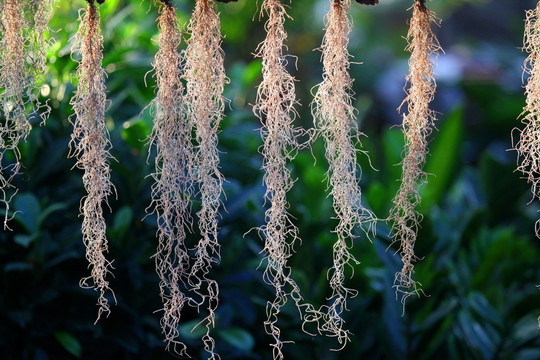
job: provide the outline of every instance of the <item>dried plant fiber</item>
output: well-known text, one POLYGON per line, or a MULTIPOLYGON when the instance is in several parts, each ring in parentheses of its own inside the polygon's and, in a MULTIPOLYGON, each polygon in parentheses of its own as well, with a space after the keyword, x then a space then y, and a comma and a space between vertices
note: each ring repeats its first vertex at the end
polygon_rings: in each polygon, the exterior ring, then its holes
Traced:
POLYGON ((195 259, 189 275, 190 290, 194 293, 192 297, 198 310, 204 306, 206 310, 206 315, 199 325, 204 324, 206 331, 202 338, 205 350, 209 353, 209 359, 220 359, 219 355, 215 352, 215 342, 210 333, 215 325, 215 315, 219 302, 219 287, 217 281, 210 278, 209 273, 214 263, 218 263, 220 258, 220 248, 218 237, 219 212, 221 200, 223 177, 219 170, 218 130, 224 113, 225 101, 222 95, 226 81, 224 65, 224 53, 221 46, 220 16, 215 12, 216 5, 213 0, 197 0, 188 28, 190 34, 184 56, 185 62, 183 77, 186 83, 185 105, 188 122, 194 129, 196 144, 192 178, 198 185, 201 207, 197 213, 199 230, 201 237, 195 248, 195 259))
POLYGON ((155 56, 153 66, 157 89, 155 98, 150 105, 151 112, 154 118, 154 124, 150 138, 150 147, 155 149, 155 171, 152 175, 154 182, 152 186, 152 202, 148 209, 157 216, 158 228, 157 232, 158 242, 157 251, 154 257, 157 273, 160 279, 160 294, 163 304, 163 314, 160 322, 167 349, 181 356, 188 356, 186 345, 179 340, 179 327, 182 310, 190 299, 182 286, 188 282, 190 258, 185 242, 186 232, 191 225, 190 207, 193 190, 193 182, 190 174, 193 162, 193 147, 191 141, 191 125, 186 121, 184 103, 184 87, 181 80, 181 57, 179 51, 181 36, 175 7, 168 2, 159 4, 158 30, 159 29, 158 51, 155 56))
POLYGON ((401 296, 401 300, 404 305, 408 297, 421 291, 419 283, 414 280, 414 263, 417 259, 414 249, 421 216, 417 209, 421 201, 419 189, 427 180, 423 168, 428 150, 428 138, 432 131, 436 114, 429 106, 435 95, 436 84, 433 72, 437 55, 441 48, 431 26, 435 21, 435 16, 425 5, 424 0, 416 0, 412 8, 413 12, 407 37, 408 45, 407 49, 411 52, 409 63, 409 73, 406 78, 406 97, 402 104, 406 107, 403 117, 402 128, 405 140, 405 147, 403 153, 401 184, 397 194, 393 200, 393 207, 390 214, 390 219, 393 224, 393 241, 400 244, 399 250, 403 264, 402 270, 396 274, 394 285, 396 296, 401 296))
POLYGON ((99 292, 98 303, 99 307, 97 321, 104 312, 108 316, 110 312, 110 307, 106 294, 110 293, 114 299, 114 295, 105 276, 112 270, 112 262, 106 259, 105 255, 108 251, 108 243, 106 235, 106 225, 103 213, 103 205, 108 205, 108 197, 112 191, 109 162, 111 145, 105 119, 105 113, 107 105, 105 82, 105 73, 102 68, 103 52, 103 40, 100 27, 100 16, 94 2, 89 2, 87 9, 81 12, 80 19, 81 23, 72 50, 73 58, 80 58, 76 76, 78 80, 77 88, 71 102, 75 114, 70 119, 74 128, 70 143, 70 157, 75 157, 77 161, 75 166, 84 171, 83 184, 87 194, 81 201, 80 210, 83 219, 82 226, 82 235, 86 250, 86 255, 92 275, 81 280, 80 285, 84 288, 92 288, 99 292))
POLYGON ((25 140, 31 129, 30 117, 40 117, 44 122, 50 110, 46 104, 40 103, 38 98, 41 87, 41 82, 46 63, 46 54, 50 41, 46 37, 54 0, 2 0, 0 4, 0 201, 5 205, 4 229, 8 229, 9 211, 9 204, 12 197, 16 194, 17 190, 12 183, 13 177, 21 171, 20 155, 18 145, 21 140, 25 140))
POLYGON ((315 137, 323 137, 325 144, 325 153, 329 166, 327 173, 328 188, 333 201, 333 206, 338 224, 334 231, 337 237, 333 250, 333 265, 328 274, 332 294, 328 300, 329 305, 322 306, 321 311, 324 315, 319 321, 319 330, 337 339, 342 349, 349 340, 350 332, 344 328, 342 314, 347 308, 347 299, 356 295, 356 290, 345 287, 346 268, 350 267, 352 274, 354 265, 358 262, 350 251, 353 241, 357 237, 354 231, 356 227, 362 228, 368 239, 376 221, 373 213, 362 205, 361 189, 359 183, 361 171, 357 161, 359 138, 361 134, 358 129, 353 102, 352 80, 349 73, 350 63, 350 55, 348 51, 349 36, 352 29, 352 21, 349 13, 351 0, 332 0, 330 10, 326 17, 326 26, 322 46, 323 80, 316 88, 312 109, 315 126, 315 137))
POLYGON ((291 269, 287 264, 292 255, 294 244, 298 237, 298 231, 288 212, 287 192, 294 186, 290 171, 286 166, 295 156, 299 148, 298 137, 301 131, 292 124, 297 114, 294 107, 297 102, 295 93, 294 78, 286 71, 287 59, 284 51, 287 34, 284 28, 284 20, 288 17, 285 5, 279 0, 262 0, 261 5, 261 16, 268 16, 265 26, 267 36, 257 49, 256 56, 262 58, 262 72, 263 78, 257 90, 257 100, 253 111, 262 123, 261 134, 263 145, 260 150, 263 156, 264 184, 266 188, 265 199, 269 206, 265 214, 266 223, 258 229, 264 244, 263 250, 265 266, 263 280, 275 290, 275 300, 267 302, 265 328, 266 332, 273 337, 273 359, 283 359, 282 347, 284 342, 281 338, 277 322, 281 309, 291 297, 303 318, 303 313, 316 313, 312 306, 303 302, 299 287, 291 277, 291 269))
MULTIPOLYGON (((533 198, 540 198, 540 90, 538 86, 540 79, 540 1, 535 9, 531 9, 526 12, 523 49, 528 55, 525 61, 524 68, 524 75, 528 75, 525 87, 526 104, 520 117, 525 127, 519 134, 519 138, 518 142, 514 144, 514 149, 518 152, 518 156, 521 160, 517 168, 524 176, 531 185, 531 191, 533 198)), ((540 219, 535 224, 535 235, 540 238, 540 219)))

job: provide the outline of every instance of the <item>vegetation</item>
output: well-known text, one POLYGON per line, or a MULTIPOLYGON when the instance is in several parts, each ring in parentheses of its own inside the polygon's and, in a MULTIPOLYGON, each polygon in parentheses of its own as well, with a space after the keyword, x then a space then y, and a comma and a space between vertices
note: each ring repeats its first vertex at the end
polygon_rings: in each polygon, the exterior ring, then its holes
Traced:
POLYGON ((434 125, 436 114, 430 107, 436 93, 436 84, 433 72, 436 58, 440 50, 440 45, 431 28, 435 16, 426 6, 424 0, 415 0, 409 31, 407 35, 408 45, 407 49, 412 53, 409 62, 409 73, 406 78, 407 84, 406 97, 401 106, 405 105, 402 127, 405 140, 405 147, 403 153, 401 182, 400 187, 393 201, 394 205, 391 211, 390 218, 393 222, 392 226, 394 242, 399 243, 400 254, 403 264, 401 271, 396 274, 394 285, 397 295, 401 297, 404 306, 408 297, 421 291, 420 284, 414 278, 414 263, 417 259, 414 249, 421 216, 417 209, 421 202, 420 187, 427 182, 427 175, 423 169, 428 151, 428 140, 434 125))
MULTIPOLYGON (((441 27, 432 27, 446 53, 440 55, 435 72, 438 90, 430 107, 438 113, 437 130, 427 139, 430 150, 423 169, 430 180, 419 188, 421 224, 415 244, 415 255, 423 260, 416 263, 413 274, 427 296, 409 296, 405 313, 392 288, 395 275, 402 267, 398 246, 393 246, 390 225, 378 221, 376 234, 369 243, 360 228, 354 229, 354 246, 348 250, 361 262, 346 268, 343 286, 359 293, 347 301, 348 310, 341 313, 351 340, 341 352, 331 351, 340 345, 336 338, 319 336, 308 322, 302 332, 302 319, 293 300, 281 306, 278 321, 285 359, 537 359, 540 355, 537 317, 540 313, 538 261, 540 250, 534 229, 539 207, 536 200, 530 204, 530 184, 515 171, 517 154, 512 148, 511 130, 523 126, 517 118, 526 104, 522 86, 523 40, 525 9, 535 9, 537 1, 473 0, 448 2, 435 0, 425 4, 442 19, 441 27)), ((76 161, 67 157, 73 127, 68 120, 75 111, 69 102, 79 87, 78 65, 70 56, 78 26, 78 13, 86 1, 58 1, 47 38, 54 37, 41 90, 41 103, 48 98, 51 112, 45 127, 38 117, 29 117, 33 130, 19 143, 21 174, 11 180, 18 190, 9 210, 11 231, 0 231, 0 349, 5 359, 107 359, 130 358, 169 359, 161 324, 163 305, 155 263, 163 212, 145 212, 156 196, 155 186, 162 161, 155 162, 155 141, 149 152, 148 137, 157 134, 153 128, 165 98, 160 98, 158 50, 168 46, 185 50, 191 34, 184 31, 182 43, 176 30, 164 39, 156 26, 159 10, 149 1, 106 0, 99 8, 103 41, 103 66, 109 106, 103 119, 111 139, 110 179, 117 191, 103 211, 110 259, 114 259, 114 276, 107 277, 118 303, 107 293, 111 314, 95 324, 97 291, 79 288, 79 279, 88 273, 79 214, 80 199, 86 195, 82 169, 72 169, 76 161), (154 64, 156 76, 147 75, 154 64)), ((222 359, 272 359, 271 339, 264 330, 266 302, 277 294, 274 287, 263 282, 265 243, 252 228, 264 226, 270 201, 264 202, 263 165, 261 123, 253 114, 257 87, 263 80, 261 59, 252 55, 267 35, 253 0, 215 4, 221 22, 224 68, 231 82, 224 87, 223 96, 231 101, 220 124, 219 143, 220 171, 223 175, 223 210, 217 227, 222 261, 214 264, 207 277, 219 283, 219 302, 210 334, 222 359)), ((387 218, 400 185, 403 138, 400 113, 396 110, 405 97, 404 88, 410 54, 405 48, 412 1, 381 1, 373 7, 351 2, 350 69, 358 129, 365 135, 357 161, 361 174, 362 203, 380 219, 387 218)), ((303 242, 296 242, 287 261, 292 281, 301 289, 302 303, 331 306, 332 291, 327 278, 339 219, 334 218, 333 202, 325 175, 329 167, 322 137, 308 149, 299 149, 285 166, 294 184, 287 193, 288 212, 303 242)), ((294 0, 288 8, 286 51, 286 71, 296 78, 294 128, 313 129, 310 105, 312 87, 321 82, 324 67, 316 50, 324 40, 324 15, 331 9, 329 0, 294 0)), ((185 306, 172 329, 194 358, 209 358, 202 339, 207 329, 195 307, 185 306)), ((183 205, 189 195, 191 221, 183 222, 188 255, 202 238, 195 220, 203 205, 195 183, 177 198, 183 205)), ((173 1, 184 30, 194 9, 195 1, 173 1)), ((6 152, 2 164, 7 167, 18 160, 6 152)), ((174 77, 173 93, 188 85, 174 77)))
POLYGON ((350 65, 348 46, 352 23, 349 13, 351 2, 334 0, 327 16, 325 33, 322 46, 323 81, 317 86, 312 108, 315 122, 315 138, 320 135, 325 141, 325 154, 328 165, 327 178, 329 191, 333 200, 333 207, 338 224, 333 231, 337 238, 333 247, 333 264, 328 274, 329 282, 332 293, 327 305, 323 305, 322 325, 319 325, 319 329, 338 339, 339 347, 345 347, 350 338, 350 334, 341 315, 347 308, 347 299, 358 295, 357 289, 345 288, 346 270, 360 263, 351 252, 355 237, 364 240, 355 233, 363 227, 368 239, 373 231, 376 221, 375 215, 362 204, 362 193, 358 182, 361 169, 358 165, 356 145, 360 145, 358 126, 353 103, 353 81, 349 75, 350 65))
POLYGON ((98 303, 98 321, 102 313, 110 314, 110 307, 105 293, 110 292, 114 299, 114 294, 110 288, 106 277, 111 271, 113 263, 105 258, 108 248, 105 219, 103 215, 103 206, 109 205, 107 198, 112 192, 113 185, 110 180, 110 167, 109 162, 111 147, 110 139, 105 120, 105 111, 107 104, 105 85, 105 73, 102 67, 103 55, 103 44, 99 12, 94 2, 90 1, 86 10, 82 13, 80 18, 81 22, 72 51, 77 56, 81 56, 77 71, 78 85, 70 104, 74 113, 70 119, 73 125, 73 133, 69 144, 70 150, 69 157, 75 157, 77 161, 75 166, 84 171, 82 179, 87 194, 81 199, 80 212, 83 219, 81 231, 86 250, 86 255, 91 271, 91 276, 83 278, 80 283, 81 287, 93 289, 99 292, 98 303))

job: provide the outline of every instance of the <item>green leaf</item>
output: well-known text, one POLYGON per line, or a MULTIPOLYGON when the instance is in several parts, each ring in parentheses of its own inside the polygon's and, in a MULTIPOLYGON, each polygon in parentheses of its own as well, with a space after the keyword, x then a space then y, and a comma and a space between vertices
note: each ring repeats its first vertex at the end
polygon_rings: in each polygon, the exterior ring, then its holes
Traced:
POLYGON ((38 230, 39 223, 39 219, 41 210, 40 205, 37 199, 33 194, 29 193, 21 193, 16 197, 15 201, 14 206, 17 212, 16 216, 19 221, 24 225, 28 232, 32 233, 38 230))
POLYGON ((515 360, 536 360, 540 358, 540 349, 525 349, 516 354, 515 360))
POLYGON ((371 206, 373 210, 376 214, 381 214, 385 211, 385 207, 389 200, 388 196, 388 192, 384 185, 379 182, 374 181, 368 188, 366 193, 366 197, 368 202, 371 206))
POLYGON ((3 269, 5 273, 13 271, 28 271, 33 269, 32 265, 28 263, 24 262, 10 262, 5 265, 3 269))
POLYGON ((54 203, 44 209, 41 213, 38 220, 38 225, 40 226, 45 219, 52 213, 56 211, 61 210, 66 208, 66 204, 64 203, 54 203))
POLYGON ((252 350, 255 344, 255 341, 252 335, 248 332, 240 328, 230 328, 219 332, 219 335, 227 342, 234 347, 242 350, 248 352, 252 350))
POLYGON ((401 129, 397 128, 390 128, 385 131, 383 135, 384 156, 386 160, 386 166, 389 173, 389 178, 392 182, 401 178, 401 166, 399 165, 402 160, 402 154, 404 147, 404 137, 401 129))
POLYGON ((425 209, 429 209, 432 205, 438 202, 450 184, 455 174, 455 170, 460 160, 460 151, 463 140, 463 108, 458 108, 451 113, 445 120, 439 132, 434 134, 436 135, 426 162, 425 169, 426 173, 434 175, 430 176, 422 195, 422 205, 425 209))
POLYGON ((484 359, 489 359, 493 358, 493 355, 496 350, 496 345, 493 340, 487 333, 480 323, 476 322, 468 312, 460 311, 458 315, 458 322, 463 333, 464 337, 463 339, 470 349, 475 352, 477 351, 481 353, 484 359))
POLYGON ((14 242, 26 248, 34 241, 38 238, 39 233, 37 232, 29 235, 21 234, 19 234, 14 236, 14 242))
POLYGON ((243 85, 247 88, 247 87, 252 86, 255 81, 260 76, 262 68, 262 61, 259 59, 255 59, 250 62, 244 69, 242 76, 242 81, 243 85))
POLYGON ((206 329, 204 325, 200 325, 200 322, 197 320, 193 320, 185 323, 179 326, 179 330, 181 337, 192 340, 197 339, 201 339, 206 333, 206 329))
POLYGON ((58 331, 54 333, 54 335, 64 348, 64 349, 77 358, 81 358, 82 352, 82 348, 80 342, 72 335, 66 332, 62 331, 58 331))
POLYGON ((123 206, 116 214, 113 225, 112 230, 118 237, 123 237, 123 236, 129 227, 132 221, 133 215, 131 208, 127 206, 123 206))
POLYGON ((134 120, 125 122, 123 125, 122 135, 121 135, 124 141, 133 148, 141 152, 145 146, 145 141, 149 133, 149 129, 144 121, 139 119, 134 120))
POLYGON ((483 318, 484 322, 491 323, 496 325, 503 326, 503 321, 500 315, 487 300, 484 295, 480 293, 475 291, 470 294, 467 299, 470 306, 474 311, 477 314, 483 318))

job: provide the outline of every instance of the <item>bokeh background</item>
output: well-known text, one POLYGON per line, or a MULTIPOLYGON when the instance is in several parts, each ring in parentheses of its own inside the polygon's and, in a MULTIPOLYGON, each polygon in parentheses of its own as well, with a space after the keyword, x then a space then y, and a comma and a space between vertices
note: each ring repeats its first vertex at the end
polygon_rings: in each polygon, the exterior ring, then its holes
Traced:
MULTIPOLYGON (((347 284, 359 292, 344 316, 354 338, 342 352, 330 351, 338 345, 331 339, 303 334, 295 308, 285 307, 279 322, 283 339, 296 342, 283 347, 287 359, 540 359, 540 337, 537 318, 540 313, 540 248, 533 229, 539 206, 518 173, 511 138, 523 105, 522 66, 525 54, 521 51, 525 10, 535 6, 534 0, 435 0, 428 5, 443 20, 436 32, 445 51, 438 60, 438 91, 433 106, 440 112, 426 168, 431 175, 423 190, 422 224, 415 250, 423 259, 416 264, 416 276, 427 296, 411 297, 404 315, 392 289, 393 278, 401 263, 395 247, 389 249, 389 226, 381 220, 372 242, 360 235, 352 251, 361 262, 347 284)), ((150 201, 152 161, 148 162, 146 140, 153 123, 145 109, 153 97, 154 80, 148 73, 157 48, 156 9, 149 1, 108 0, 101 7, 108 95, 112 103, 106 115, 113 145, 112 179, 118 195, 109 199, 112 212, 106 211, 110 249, 115 268, 111 284, 118 301, 110 316, 94 326, 96 293, 78 288, 79 279, 88 274, 80 231, 79 202, 84 193, 80 170, 71 170, 75 161, 67 158, 75 67, 69 55, 79 11, 86 2, 59 0, 51 24, 56 42, 51 50, 42 96, 49 99, 53 110, 45 127, 37 124, 22 147, 24 174, 14 181, 20 190, 12 205, 18 212, 11 224, 13 231, 0 231, 0 357, 4 359, 173 359, 164 349, 159 324, 158 278, 154 270, 156 220, 144 212, 150 201)), ((251 111, 262 64, 251 55, 265 35, 253 0, 220 5, 229 84, 224 92, 230 103, 220 136, 222 172, 227 179, 221 228, 222 261, 211 274, 220 282, 220 302, 214 334, 222 359, 271 359, 270 337, 264 334, 265 304, 274 294, 262 281, 260 264, 262 243, 255 231, 247 232, 264 221, 259 125, 251 111)), ((370 156, 360 158, 364 199, 380 219, 386 218, 399 183, 402 140, 398 107, 402 101, 408 54, 404 50, 411 0, 383 0, 376 7, 354 5, 350 51, 358 65, 351 66, 360 128, 366 135, 361 146, 370 156)), ((327 198, 322 140, 316 142, 312 153, 304 150, 290 166, 297 181, 288 198, 303 242, 298 244, 290 265, 306 300, 320 306, 330 294, 325 273, 331 264, 334 220, 331 199, 327 198)), ((289 33, 290 70, 297 78, 299 126, 312 128, 310 110, 311 90, 321 79, 320 46, 328 0, 293 0, 286 26, 289 33)), ((194 358, 204 359, 199 329, 191 331, 198 314, 186 311, 180 331, 194 358)), ((174 0, 183 24, 187 24, 194 0, 174 0)))

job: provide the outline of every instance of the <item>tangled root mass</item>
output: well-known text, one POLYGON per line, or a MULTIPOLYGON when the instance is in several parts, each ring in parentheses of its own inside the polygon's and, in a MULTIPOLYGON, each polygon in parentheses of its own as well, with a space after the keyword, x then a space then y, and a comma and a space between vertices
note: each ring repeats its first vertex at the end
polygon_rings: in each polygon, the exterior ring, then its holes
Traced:
POLYGON ((54 0, 5 0, 0 3, 0 200, 5 206, 4 228, 8 228, 9 212, 9 204, 11 199, 17 191, 12 182, 13 177, 18 174, 21 168, 18 146, 21 140, 25 140, 31 129, 30 117, 37 117, 44 121, 48 115, 49 109, 47 105, 40 103, 38 99, 42 78, 46 64, 46 51, 50 42, 46 37, 49 20, 51 16, 54 0))
POLYGON ((157 235, 158 245, 154 259, 157 273, 160 279, 159 287, 163 305, 163 314, 160 322, 167 349, 183 356, 187 356, 186 345, 178 340, 182 309, 190 300, 183 287, 189 279, 189 255, 185 242, 187 229, 191 227, 190 203, 193 192, 193 182, 190 175, 193 164, 193 150, 191 142, 191 125, 186 121, 184 105, 184 87, 181 80, 181 57, 178 51, 181 39, 176 11, 173 5, 167 3, 159 5, 160 15, 158 19, 159 37, 159 48, 153 63, 157 87, 156 96, 149 107, 154 118, 154 124, 150 138, 150 147, 155 149, 155 171, 152 175, 154 182, 152 186, 152 202, 148 210, 156 214, 158 225, 157 235))
POLYGON ((421 200, 419 192, 420 186, 427 182, 423 168, 428 150, 428 138, 432 131, 436 113, 428 107, 435 95, 436 83, 433 74, 434 62, 430 57, 437 54, 441 49, 430 25, 435 21, 434 14, 425 6, 424 1, 416 0, 413 9, 413 13, 407 38, 408 42, 407 50, 411 52, 409 63, 409 73, 406 79, 408 86, 406 90, 406 97, 402 104, 406 105, 407 109, 403 117, 403 131, 405 139, 404 157, 402 163, 402 172, 400 188, 393 201, 394 206, 391 210, 390 219, 393 224, 393 242, 398 242, 400 246, 399 250, 403 264, 402 270, 396 274, 394 285, 397 295, 402 295, 401 301, 404 305, 409 296, 420 292, 419 284, 413 279, 414 269, 414 263, 417 259, 414 252, 414 246, 421 216, 417 210, 421 200))
POLYGON ((184 55, 185 63, 183 74, 186 84, 186 114, 188 121, 194 129, 197 146, 194 156, 193 179, 198 185, 201 202, 201 207, 197 214, 199 220, 198 225, 201 237, 195 248, 194 262, 189 275, 190 291, 194 292, 193 299, 198 310, 205 305, 207 314, 200 323, 205 325, 206 333, 202 339, 206 350, 210 355, 210 359, 219 359, 219 355, 215 352, 215 342, 210 334, 215 322, 215 314, 219 301, 219 287, 217 282, 208 276, 214 262, 218 264, 220 250, 218 234, 219 211, 221 200, 223 177, 219 170, 218 131, 224 112, 225 102, 222 96, 226 79, 224 65, 224 53, 221 47, 220 18, 215 11, 215 4, 213 0, 197 0, 188 29, 191 35, 184 55))
POLYGON ((347 299, 356 295, 356 290, 345 287, 346 268, 350 266, 351 272, 358 262, 350 251, 353 241, 356 237, 354 230, 357 226, 363 229, 368 239, 374 229, 375 217, 371 211, 362 205, 359 181, 361 170, 357 162, 357 144, 361 135, 358 130, 353 102, 352 80, 349 74, 350 62, 350 55, 347 48, 352 25, 348 11, 351 5, 350 0, 333 0, 331 8, 327 16, 325 33, 322 46, 323 80, 316 88, 315 98, 312 104, 312 111, 315 122, 315 136, 323 138, 325 142, 326 156, 329 166, 327 173, 329 191, 333 199, 333 205, 338 224, 334 231, 337 237, 333 250, 333 265, 328 274, 332 294, 328 300, 330 305, 322 307, 323 318, 318 319, 320 331, 337 338, 341 348, 349 341, 350 332, 345 329, 342 314, 347 308, 347 299))
MULTIPOLYGON (((529 76, 525 86, 526 104, 521 115, 521 120, 525 127, 520 133, 518 142, 514 144, 514 149, 518 152, 518 157, 522 159, 517 168, 524 176, 531 185, 531 192, 534 198, 540 198, 540 94, 540 90, 537 85, 540 79, 540 2, 536 8, 526 12, 524 39, 524 50, 528 55, 525 61, 524 68, 524 73, 529 76)), ((537 220, 535 228, 536 236, 540 238, 540 220, 537 220)))
POLYGON ((78 84, 75 94, 71 100, 74 112, 73 116, 70 120, 74 128, 70 144, 70 157, 76 157, 76 167, 84 171, 83 182, 87 194, 81 201, 80 211, 83 218, 82 227, 83 241, 86 247, 86 255, 92 275, 81 280, 80 285, 84 288, 92 288, 99 292, 98 303, 99 308, 97 321, 103 313, 110 314, 110 308, 106 294, 110 293, 114 296, 106 276, 112 268, 112 262, 106 259, 105 255, 108 251, 108 244, 106 236, 106 225, 103 213, 103 204, 108 205, 107 199, 112 191, 109 162, 111 145, 105 119, 105 112, 107 104, 105 82, 105 73, 102 68, 103 52, 103 41, 100 28, 100 16, 93 2, 82 14, 82 19, 72 51, 74 58, 80 57, 79 65, 77 71, 78 84))
POLYGON ((265 24, 267 34, 266 38, 258 47, 256 56, 262 58, 262 71, 263 79, 257 90, 257 100, 253 110, 262 123, 261 134, 263 145, 260 150, 263 156, 264 183, 266 187, 265 198, 269 206, 265 214, 266 224, 259 228, 259 233, 264 242, 263 254, 266 265, 263 276, 264 281, 275 289, 275 299, 267 303, 267 319, 264 324, 266 332, 274 338, 273 351, 274 359, 283 359, 282 347, 283 343, 277 323, 281 309, 291 297, 301 314, 305 312, 316 313, 312 306, 303 302, 299 287, 290 275, 291 269, 286 265, 292 254, 294 244, 298 237, 298 230, 288 213, 287 193, 293 186, 290 171, 287 167, 287 162, 293 159, 300 145, 297 140, 300 130, 293 125, 296 114, 294 107, 297 102, 295 92, 294 79, 286 70, 287 61, 283 50, 287 35, 283 24, 288 16, 284 5, 278 0, 263 0, 261 6, 261 15, 266 14, 268 18, 265 24))

